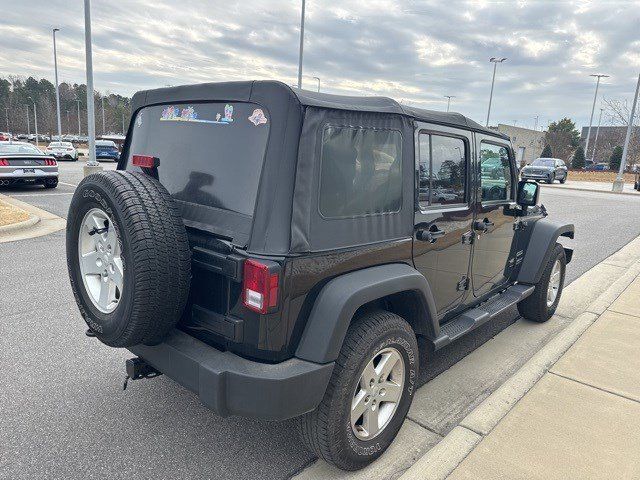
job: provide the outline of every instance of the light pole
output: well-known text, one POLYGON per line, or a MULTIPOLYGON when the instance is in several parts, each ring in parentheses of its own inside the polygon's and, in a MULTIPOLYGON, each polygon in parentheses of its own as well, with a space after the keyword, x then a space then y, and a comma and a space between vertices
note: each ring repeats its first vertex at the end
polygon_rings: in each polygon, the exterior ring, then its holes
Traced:
MULTIPOLYGON (((30 106, 26 105, 27 114, 26 119, 27 117, 27 124, 28 136, 30 136, 30 116, 29 107, 30 106)), ((28 141, 28 138, 27 139, 28 141)))
POLYGON ((449 112, 450 108, 450 104, 451 98, 455 98, 455 96, 450 95, 446 95, 443 97, 447 98, 447 107, 446 111, 449 112))
POLYGON ((492 98, 494 89, 495 77, 496 76, 497 64, 504 62, 508 58, 500 58, 492 57, 489 61, 494 64, 494 66, 491 87, 490 96, 487 115, 486 124, 487 128, 489 126, 489 122, 492 102, 492 98))
POLYGON ((616 179, 613 183, 611 191, 620 193, 623 191, 624 183, 623 175, 626 165, 629 144, 634 122, 636 106, 637 106, 638 97, 640 90, 640 76, 639 74, 637 83, 628 126, 623 151, 623 153, 619 169, 616 179))
POLYGON ((38 132, 37 117, 37 113, 36 104, 32 97, 29 96, 28 99, 32 101, 34 112, 34 119, 35 137, 36 147, 39 147, 38 138, 38 132))
POLYGON ((58 141, 61 141, 62 137, 60 107, 59 89, 58 76, 57 59, 56 38, 56 33, 60 30, 57 28, 53 28, 52 32, 53 36, 54 65, 55 77, 56 106, 57 121, 58 133, 58 141))
POLYGON ((9 116, 8 111, 9 113, 9 108, 7 107, 5 107, 6 121, 7 132, 10 132, 9 123, 9 116))
POLYGON ((78 135, 80 138, 81 134, 81 125, 80 106, 80 99, 78 98, 76 98, 77 106, 77 110, 78 128, 78 135))
POLYGON ((317 91, 319 94, 320 90, 321 80, 319 77, 316 76, 312 77, 316 80, 317 80, 318 85, 317 87, 317 91))
POLYGON ((89 159, 87 163, 88 168, 85 172, 86 174, 91 173, 96 170, 99 164, 96 160, 95 143, 95 123, 94 100, 93 68, 92 63, 91 17, 90 12, 90 0, 84 0, 85 26, 85 39, 86 61, 87 93, 87 108, 89 147, 89 159))
POLYGON ((598 120, 598 124, 597 127, 594 141, 592 159, 591 159, 593 164, 595 162, 594 161, 596 150, 599 133, 599 130, 601 123, 602 114, 604 109, 600 107, 600 112, 598 120))
POLYGON ((122 134, 125 135, 125 115, 123 111, 122 116, 122 134))
POLYGON ((601 78, 606 78, 610 75, 598 74, 591 74, 592 77, 597 77, 597 81, 596 86, 593 103, 587 135, 585 146, 585 152, 587 155, 589 144, 590 134, 591 130, 593 117, 596 103, 599 85, 601 78))
POLYGON ((305 0, 302 0, 301 13, 300 41, 299 52, 298 80, 298 88, 302 88, 302 71, 303 57, 304 35, 305 11, 305 0))
POLYGON ((535 118, 534 130, 537 131, 538 125, 539 116, 537 115, 533 118, 535 118))
POLYGON ((105 120, 104 97, 104 96, 101 96, 101 103, 102 123, 102 133, 103 137, 106 133, 105 120))
POLYGON ((66 110, 67 129, 67 133, 69 136, 70 132, 70 123, 69 114, 69 110, 66 110))

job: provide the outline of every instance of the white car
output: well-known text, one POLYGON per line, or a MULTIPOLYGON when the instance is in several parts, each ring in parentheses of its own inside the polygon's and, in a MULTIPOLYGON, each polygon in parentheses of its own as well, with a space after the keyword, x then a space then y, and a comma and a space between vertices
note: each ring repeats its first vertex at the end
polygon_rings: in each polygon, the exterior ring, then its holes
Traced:
POLYGON ((78 153, 75 147, 69 142, 51 142, 46 148, 46 153, 54 156, 57 160, 68 159, 66 160, 78 161, 78 153))
POLYGON ((0 186, 5 186, 19 184, 41 184, 48 188, 55 188, 58 183, 58 165, 56 160, 53 156, 45 154, 37 148, 29 143, 23 142, 0 141, 0 186))

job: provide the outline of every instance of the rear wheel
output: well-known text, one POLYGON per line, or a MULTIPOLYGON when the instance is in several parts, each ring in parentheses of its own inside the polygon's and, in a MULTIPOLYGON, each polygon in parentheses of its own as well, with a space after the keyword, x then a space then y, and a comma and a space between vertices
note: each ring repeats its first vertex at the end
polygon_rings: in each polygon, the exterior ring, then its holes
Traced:
POLYGON ((568 175, 566 173, 565 176, 560 180, 560 184, 565 184, 568 175))
POLYGON ((553 184, 555 180, 555 174, 551 174, 546 181, 547 184, 553 184))
POLYGON ((354 320, 348 331, 324 397, 317 409, 299 418, 298 427, 302 440, 309 449, 325 460, 344 470, 354 470, 364 467, 380 456, 392 442, 403 422, 411 403, 416 386, 418 370, 418 349, 415 335, 407 322, 395 314, 385 311, 376 311, 364 315, 354 320))
POLYGON ((539 282, 535 286, 534 293, 518 304, 519 313, 525 318, 529 320, 542 323, 550 319, 556 311, 561 295, 563 289, 566 266, 566 259, 563 247, 560 244, 556 243, 551 256, 546 265, 539 282))

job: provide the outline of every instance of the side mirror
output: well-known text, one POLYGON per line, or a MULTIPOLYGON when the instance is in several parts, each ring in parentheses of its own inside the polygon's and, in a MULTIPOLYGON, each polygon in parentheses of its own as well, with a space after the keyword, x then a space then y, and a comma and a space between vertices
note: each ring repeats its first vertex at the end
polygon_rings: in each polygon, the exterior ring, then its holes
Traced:
POLYGON ((534 206, 538 203, 539 193, 540 186, 537 183, 524 180, 519 182, 518 186, 517 197, 517 202, 520 206, 525 207, 534 206))

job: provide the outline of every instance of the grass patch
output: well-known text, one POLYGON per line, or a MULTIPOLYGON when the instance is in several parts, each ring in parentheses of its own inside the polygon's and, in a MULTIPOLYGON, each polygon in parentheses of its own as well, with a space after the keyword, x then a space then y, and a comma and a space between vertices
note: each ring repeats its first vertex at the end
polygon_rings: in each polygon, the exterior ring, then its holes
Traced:
POLYGON ((0 227, 28 220, 29 218, 29 214, 23 210, 1 200, 0 201, 0 227))
MULTIPOLYGON (((569 171, 568 180, 594 182, 605 182, 612 183, 615 179, 618 173, 614 171, 569 171)), ((630 173, 624 173, 624 181, 627 183, 634 183, 634 174, 630 173)))

